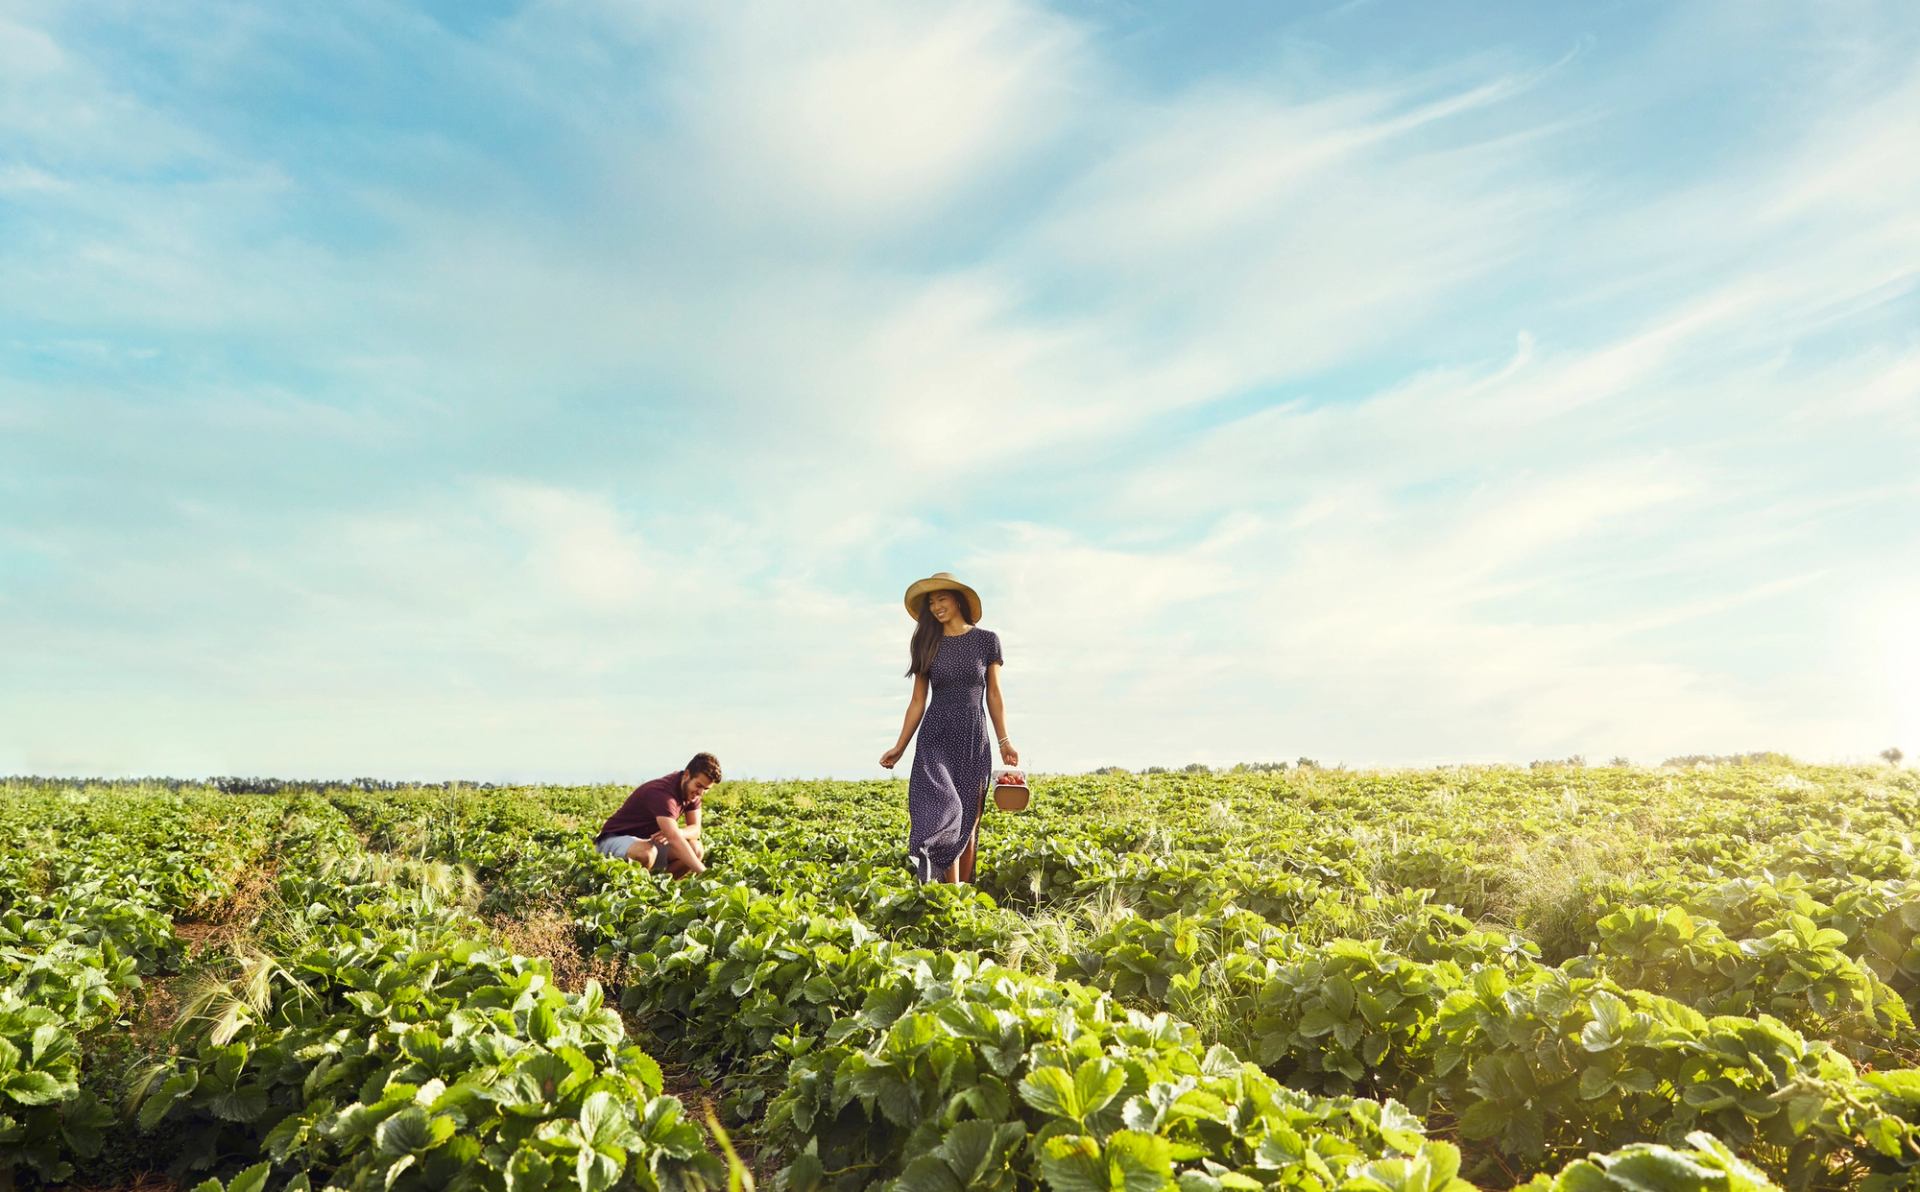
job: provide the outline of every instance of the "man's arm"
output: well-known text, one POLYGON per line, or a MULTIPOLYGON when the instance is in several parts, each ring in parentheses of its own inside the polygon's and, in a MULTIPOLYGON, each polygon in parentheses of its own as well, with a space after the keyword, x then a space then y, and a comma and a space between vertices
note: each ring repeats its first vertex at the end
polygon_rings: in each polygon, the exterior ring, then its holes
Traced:
MULTIPOLYGON (((681 832, 688 840, 699 841, 701 837, 700 813, 697 807, 686 812, 687 822, 681 826, 681 832)), ((652 838, 657 842, 662 842, 666 839, 664 832, 657 829, 652 838)))
POLYGON ((698 853, 680 827, 675 817, 656 816, 656 823, 666 847, 673 850, 670 859, 683 865, 692 873, 705 872, 705 866, 698 853))

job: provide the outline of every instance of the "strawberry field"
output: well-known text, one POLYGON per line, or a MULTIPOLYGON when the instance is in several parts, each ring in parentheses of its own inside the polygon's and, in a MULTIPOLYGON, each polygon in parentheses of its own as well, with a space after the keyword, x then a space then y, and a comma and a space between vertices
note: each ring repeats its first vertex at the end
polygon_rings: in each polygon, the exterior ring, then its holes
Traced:
POLYGON ((1920 862, 1912 841, 1920 779, 1902 770, 1754 765, 1688 769, 1564 768, 1037 777, 1029 811, 985 815, 978 887, 915 886, 904 864, 905 782, 727 782, 706 799, 710 873, 681 883, 595 854, 590 840, 623 788, 303 788, 261 794, 172 785, 10 781, 0 796, 0 1185, 252 1189, 794 1188, 997 1189, 1682 1189, 1920 1187, 1920 862))

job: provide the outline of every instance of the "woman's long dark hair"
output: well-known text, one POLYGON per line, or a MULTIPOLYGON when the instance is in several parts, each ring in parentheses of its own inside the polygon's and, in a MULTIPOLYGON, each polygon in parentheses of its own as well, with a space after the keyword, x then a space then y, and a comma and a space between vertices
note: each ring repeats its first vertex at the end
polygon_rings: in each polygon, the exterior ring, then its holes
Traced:
MULTIPOLYGON (((941 624, 930 612, 930 601, 935 593, 929 592, 922 599, 917 626, 911 641, 910 670, 906 673, 910 677, 921 674, 930 674, 932 664, 937 655, 944 630, 941 624)), ((971 614, 971 604, 963 592, 947 589, 962 617, 970 626, 976 623, 971 614)))

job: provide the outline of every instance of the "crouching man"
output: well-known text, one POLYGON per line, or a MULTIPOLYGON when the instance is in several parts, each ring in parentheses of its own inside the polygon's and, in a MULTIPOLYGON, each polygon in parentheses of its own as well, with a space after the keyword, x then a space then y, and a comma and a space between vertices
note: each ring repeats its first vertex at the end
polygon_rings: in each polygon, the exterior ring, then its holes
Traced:
POLYGON ((598 851, 605 856, 623 858, 680 878, 705 871, 704 847, 700 839, 701 801, 706 791, 721 780, 721 767, 712 753, 697 753, 682 770, 647 782, 634 789, 619 809, 607 819, 595 841, 598 851))

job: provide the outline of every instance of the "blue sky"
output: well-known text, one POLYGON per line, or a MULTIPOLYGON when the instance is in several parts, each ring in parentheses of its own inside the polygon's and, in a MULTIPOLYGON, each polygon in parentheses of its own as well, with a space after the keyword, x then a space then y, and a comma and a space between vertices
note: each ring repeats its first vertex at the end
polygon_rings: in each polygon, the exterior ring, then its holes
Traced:
POLYGON ((1920 743, 1920 23, 1904 3, 1704 3, 873 4, 427 3, 0 4, 0 772, 643 778, 703 746, 754 776, 873 775, 904 710, 907 581, 942 568, 975 583, 1006 646, 1012 736, 1041 769, 1294 758, 1390 765, 1775 749, 1839 759, 1920 743))

